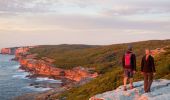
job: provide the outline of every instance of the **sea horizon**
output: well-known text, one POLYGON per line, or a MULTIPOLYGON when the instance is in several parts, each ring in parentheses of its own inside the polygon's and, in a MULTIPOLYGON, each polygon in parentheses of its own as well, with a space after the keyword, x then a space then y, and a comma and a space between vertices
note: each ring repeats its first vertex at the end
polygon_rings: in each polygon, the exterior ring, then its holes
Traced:
POLYGON ((24 47, 31 46, 29 47, 33 46, 37 46, 50 45, 90 45, 94 46, 92 45, 104 46, 118 44, 125 44, 138 42, 151 41, 155 41, 159 40, 157 41, 162 40, 170 40, 170 38, 166 38, 162 39, 155 39, 141 40, 134 41, 124 42, 118 42, 114 43, 102 44, 89 44, 83 43, 85 44, 81 43, 67 43, 53 44, 47 44, 49 43, 43 44, 38 44, 26 45, 22 45, 10 46, 0 47, 0 49, 5 48, 11 48, 20 47, 24 47))

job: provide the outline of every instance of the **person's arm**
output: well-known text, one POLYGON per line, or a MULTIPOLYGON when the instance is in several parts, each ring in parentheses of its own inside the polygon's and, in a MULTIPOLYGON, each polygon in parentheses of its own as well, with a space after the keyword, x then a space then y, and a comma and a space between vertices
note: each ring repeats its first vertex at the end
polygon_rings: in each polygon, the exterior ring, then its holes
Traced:
POLYGON ((152 59, 152 70, 155 74, 156 71, 155 68, 155 64, 153 56, 152 59))
POLYGON ((136 71, 136 55, 134 54, 132 55, 133 67, 133 71, 136 71))
POLYGON ((122 60, 122 65, 124 69, 125 66, 125 55, 123 55, 122 60))
POLYGON ((134 69, 136 72, 136 55, 134 55, 134 69))
POLYGON ((142 57, 141 66, 141 72, 143 72, 144 63, 144 59, 142 57))

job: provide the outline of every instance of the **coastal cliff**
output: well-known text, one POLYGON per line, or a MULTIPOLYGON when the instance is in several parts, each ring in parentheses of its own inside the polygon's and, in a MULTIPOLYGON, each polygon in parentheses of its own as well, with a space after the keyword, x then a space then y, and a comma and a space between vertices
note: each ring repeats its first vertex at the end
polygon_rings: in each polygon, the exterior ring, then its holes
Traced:
MULTIPOLYGON (((58 68, 52 63, 56 60, 46 57, 42 57, 38 59, 38 54, 34 54, 30 53, 30 49, 35 48, 33 47, 18 47, 14 49, 12 48, 4 48, 1 50, 1 54, 6 54, 15 55, 15 58, 11 59, 17 61, 20 63, 20 69, 30 73, 30 74, 26 76, 30 78, 43 77, 47 77, 52 79, 61 80, 62 82, 61 86, 57 88, 54 88, 51 90, 43 92, 43 96, 39 97, 36 97, 42 94, 40 93, 34 94, 30 94, 34 96, 34 98, 41 98, 41 100, 46 100, 46 96, 47 97, 55 92, 57 94, 59 94, 74 87, 82 85, 88 82, 92 79, 98 76, 99 75, 95 72, 92 72, 90 71, 94 69, 92 68, 85 68, 80 66, 72 68, 73 69, 66 69, 58 68), (10 52, 13 50, 13 53, 10 52)), ((20 96, 13 99, 15 100, 19 100, 17 99, 25 100, 25 98, 23 97, 28 97, 28 100, 31 100, 29 95, 29 94, 26 94, 25 96, 20 96)), ((30 84, 33 85, 35 84, 30 84)))
MULTIPOLYGON (((58 78, 62 79, 67 79, 78 82, 82 80, 90 78, 94 78, 98 76, 98 74, 96 73, 91 73, 90 70, 92 69, 88 68, 85 68, 81 67, 81 66, 70 69, 64 69, 55 67, 55 65, 53 65, 54 60, 46 57, 42 57, 41 59, 37 59, 37 54, 31 54, 29 51, 29 50, 34 47, 20 47, 15 49, 15 56, 14 60, 18 61, 20 64, 21 65, 20 68, 31 73, 30 77, 34 77, 38 76, 43 77, 47 77, 56 79, 58 78)), ((7 49, 5 48, 0 51, 4 51, 0 53, 9 54, 10 54, 11 49, 9 48, 7 49)))
POLYGON ((1 50, 1 54, 5 54, 14 55, 16 51, 17 47, 13 47, 15 48, 2 48, 1 50))
MULTIPOLYGON (((46 57, 42 57, 38 59, 37 58, 38 54, 33 54, 29 52, 30 50, 31 49, 37 47, 35 46, 27 46, 23 47, 19 47, 9 48, 5 48, 1 49, 1 54, 11 54, 15 55, 15 58, 12 60, 15 60, 19 62, 21 66, 19 67, 22 69, 30 73, 29 77, 36 77, 38 76, 43 77, 47 77, 55 79, 61 78, 59 79, 66 79, 71 80, 76 82, 80 82, 82 80, 86 79, 90 79, 94 78, 98 76, 98 73, 91 72, 91 70, 94 70, 94 68, 85 68, 80 66, 72 68, 73 69, 68 69, 58 68, 53 64, 55 61, 56 60, 46 57)), ((151 50, 151 52, 153 56, 157 55, 162 52, 165 52, 164 48, 157 48, 153 50, 151 50)))
MULTIPOLYGON (((18 61, 20 65, 20 69, 21 69, 29 73, 30 74, 25 77, 32 78, 43 77, 47 77, 51 79, 61 80, 61 86, 57 88, 58 89, 54 91, 57 91, 61 89, 63 90, 61 91, 65 91, 72 88, 73 87, 82 85, 88 82, 92 79, 98 76, 98 73, 94 72, 90 72, 94 69, 90 68, 85 68, 80 66, 72 68, 73 69, 68 69, 58 68, 53 64, 55 60, 47 57, 45 57, 37 58, 38 54, 34 53, 30 53, 30 51, 31 49, 36 47, 37 46, 31 47, 27 46, 25 47, 5 48, 4 47, 1 51, 1 54, 4 54, 15 55, 15 59, 14 57, 12 60, 18 61)), ((49 94, 52 93, 54 92, 49 92, 49 94)), ((56 89, 52 87, 53 88, 52 90, 56 89)), ((33 85, 35 84, 31 84, 29 85, 33 85)), ((47 88, 49 86, 48 84, 47 88)), ((40 85, 41 87, 41 84, 40 85)))

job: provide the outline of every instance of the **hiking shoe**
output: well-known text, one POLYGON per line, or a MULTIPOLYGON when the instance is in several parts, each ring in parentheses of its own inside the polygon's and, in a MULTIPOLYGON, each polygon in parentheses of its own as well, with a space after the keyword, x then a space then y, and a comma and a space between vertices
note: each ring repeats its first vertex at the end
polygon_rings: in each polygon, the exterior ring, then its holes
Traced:
POLYGON ((133 89, 134 87, 135 86, 130 86, 130 89, 133 89))

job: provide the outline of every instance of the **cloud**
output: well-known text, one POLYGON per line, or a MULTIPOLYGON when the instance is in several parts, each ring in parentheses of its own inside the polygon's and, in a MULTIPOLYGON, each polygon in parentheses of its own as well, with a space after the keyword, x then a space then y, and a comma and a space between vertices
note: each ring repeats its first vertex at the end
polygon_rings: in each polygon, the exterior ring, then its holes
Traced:
POLYGON ((169 32, 170 32, 170 0, 107 0, 0 0, 0 32, 1 36, 0 39, 2 41, 0 45, 12 44, 20 44, 24 41, 22 45, 27 44, 46 44, 68 43, 77 43, 100 44, 108 44, 113 42, 133 41, 131 40, 147 39, 166 38, 170 38, 169 32), (11 37, 15 34, 14 39, 11 37), (8 43, 5 42, 8 41, 8 43))
POLYGON ((32 13, 43 12, 41 13, 46 12, 51 10, 49 8, 52 3, 51 1, 53 0, 47 0, 49 1, 45 0, 0 0, 0 12, 9 13, 29 13, 27 12, 32 13))
POLYGON ((4 0, 0 0, 0 12, 1 26, 2 24, 1 30, 9 30, 9 26, 11 30, 56 30, 60 29, 63 30, 65 29, 70 30, 83 30, 81 31, 90 30, 102 30, 100 29, 108 30, 106 29, 113 30, 126 30, 130 29, 149 30, 169 30, 169 26, 170 22, 169 21, 170 1, 166 0, 137 0, 139 1, 133 0, 122 0, 118 1, 114 0, 89 0, 91 1, 85 0, 4 0), (167 17, 166 18, 159 15, 164 12, 167 17), (2 18, 10 15, 11 18, 2 18), (6 23, 5 25, 1 22, 5 21, 6 23))
POLYGON ((125 15, 140 14, 155 14, 166 13, 170 13, 170 1, 166 0, 127 0, 123 2, 121 2, 121 0, 119 2, 115 2, 109 9, 105 9, 103 12, 108 15, 125 15))
POLYGON ((101 14, 103 13, 107 15, 122 15, 137 14, 156 13, 170 13, 170 1, 166 0, 119 0, 121 1, 113 0, 89 0, 91 1, 87 0, 0 0, 0 13, 1 15, 3 11, 5 13, 3 14, 10 13, 47 13, 51 12, 56 13, 84 13, 88 12, 90 13, 92 11, 101 14))
MULTIPOLYGON (((8 19, 5 18, 0 20, 1 22, 1 26, 0 30, 21 31, 46 31, 47 33, 51 31, 54 31, 59 32, 57 31, 63 32, 61 31, 74 32, 79 31, 81 35, 81 32, 88 32, 92 31, 93 32, 97 32, 101 31, 105 34, 104 30, 105 31, 123 30, 125 34, 127 31, 125 30, 132 30, 133 33, 135 32, 133 30, 138 30, 138 34, 140 30, 142 32, 144 31, 149 33, 150 31, 159 32, 169 32, 170 30, 170 22, 167 18, 167 20, 155 20, 157 19, 146 21, 148 20, 131 20, 131 16, 130 18, 115 16, 111 17, 105 16, 91 16, 77 15, 73 15, 69 14, 65 15, 47 14, 49 15, 43 14, 35 14, 33 15, 22 15, 18 16, 8 19)), ((132 17, 133 19, 135 18, 133 17, 132 17)))

